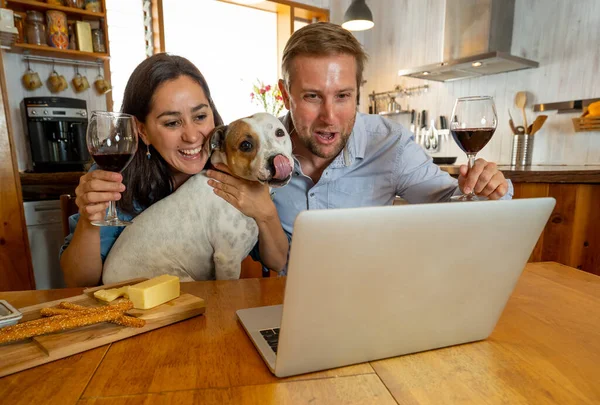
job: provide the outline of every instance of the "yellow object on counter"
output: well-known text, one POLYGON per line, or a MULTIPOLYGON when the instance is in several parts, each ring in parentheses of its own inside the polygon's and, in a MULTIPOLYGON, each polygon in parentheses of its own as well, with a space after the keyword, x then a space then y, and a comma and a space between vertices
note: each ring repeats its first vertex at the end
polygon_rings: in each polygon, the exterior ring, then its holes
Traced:
POLYGON ((583 115, 581 116, 586 117, 600 117, 600 101, 598 101, 588 105, 587 109, 583 115))
POLYGON ((162 275, 129 287, 128 290, 129 299, 133 302, 134 308, 141 309, 149 309, 155 307, 180 296, 180 282, 178 277, 170 275, 162 275))
POLYGON ((110 302, 120 297, 128 298, 128 293, 129 286, 124 287, 105 290, 99 290, 94 292, 94 296, 101 301, 110 302))

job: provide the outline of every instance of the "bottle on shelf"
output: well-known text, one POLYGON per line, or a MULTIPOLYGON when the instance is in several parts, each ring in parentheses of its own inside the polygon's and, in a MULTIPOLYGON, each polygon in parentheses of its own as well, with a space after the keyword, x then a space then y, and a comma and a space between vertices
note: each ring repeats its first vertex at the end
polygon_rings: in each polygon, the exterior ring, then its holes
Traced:
POLYGON ((101 19, 99 24, 97 28, 92 29, 92 43, 94 52, 99 53, 106 53, 105 38, 103 29, 104 25, 104 21, 101 19))
POLYGON ((101 13, 102 11, 101 4, 100 0, 86 0, 85 3, 85 9, 88 11, 92 12, 101 13))

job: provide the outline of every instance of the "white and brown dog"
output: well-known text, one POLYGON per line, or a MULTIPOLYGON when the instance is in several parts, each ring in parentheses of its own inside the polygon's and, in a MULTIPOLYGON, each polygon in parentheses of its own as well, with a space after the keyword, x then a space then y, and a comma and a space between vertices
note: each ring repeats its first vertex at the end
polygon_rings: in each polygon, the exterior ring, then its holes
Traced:
MULTIPOLYGON (((239 278, 242 262, 258 240, 258 226, 252 218, 247 217, 226 201, 215 195, 203 171, 188 180, 171 195, 151 206, 134 219, 133 224, 126 227, 113 246, 104 264, 102 280, 104 285, 138 277, 152 277, 167 273, 178 276, 183 281, 239 278)), ((292 147, 290 137, 281 122, 275 117, 266 113, 259 113, 217 128, 212 132, 204 146, 212 149, 211 160, 212 164, 225 163, 233 175, 247 180, 264 182, 273 187, 281 187, 289 182, 293 169, 292 147)))

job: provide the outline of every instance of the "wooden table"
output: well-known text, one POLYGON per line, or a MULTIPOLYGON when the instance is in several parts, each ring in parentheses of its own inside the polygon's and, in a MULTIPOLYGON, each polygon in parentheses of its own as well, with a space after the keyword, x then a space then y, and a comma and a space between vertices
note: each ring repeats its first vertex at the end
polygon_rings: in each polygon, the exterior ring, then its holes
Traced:
MULTIPOLYGON (((0 403, 5 404, 169 404, 376 404, 469 404, 522 404, 585 404, 600 403, 600 277, 554 263, 528 264, 493 334, 484 341, 278 380, 269 372, 237 320, 236 309, 282 303, 285 278, 185 283, 181 289, 207 299, 207 308, 205 315, 12 375, 0 379, 0 403)), ((0 297, 20 307, 79 294, 81 289, 0 293, 0 297)))

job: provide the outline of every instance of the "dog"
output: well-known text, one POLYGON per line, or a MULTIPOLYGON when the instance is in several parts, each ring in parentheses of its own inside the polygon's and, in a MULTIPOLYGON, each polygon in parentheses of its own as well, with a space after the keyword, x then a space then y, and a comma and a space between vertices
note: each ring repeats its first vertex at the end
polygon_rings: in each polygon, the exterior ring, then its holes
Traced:
MULTIPOLYGON (((233 279, 239 278, 241 270, 241 261, 248 255, 258 240, 258 227, 254 219, 248 217, 213 192, 213 188, 207 184, 208 178, 204 171, 191 177, 172 194, 152 205, 135 218, 132 224, 125 228, 111 249, 104 263, 102 279, 104 285, 138 277, 152 277, 167 273, 178 276, 181 281, 233 279)), ((291 178, 294 165, 291 140, 283 124, 275 117, 266 113, 259 113, 235 121, 226 126, 219 126, 212 131, 204 147, 211 146, 211 164, 224 163, 235 177, 265 183, 272 187, 284 187, 291 178)))

